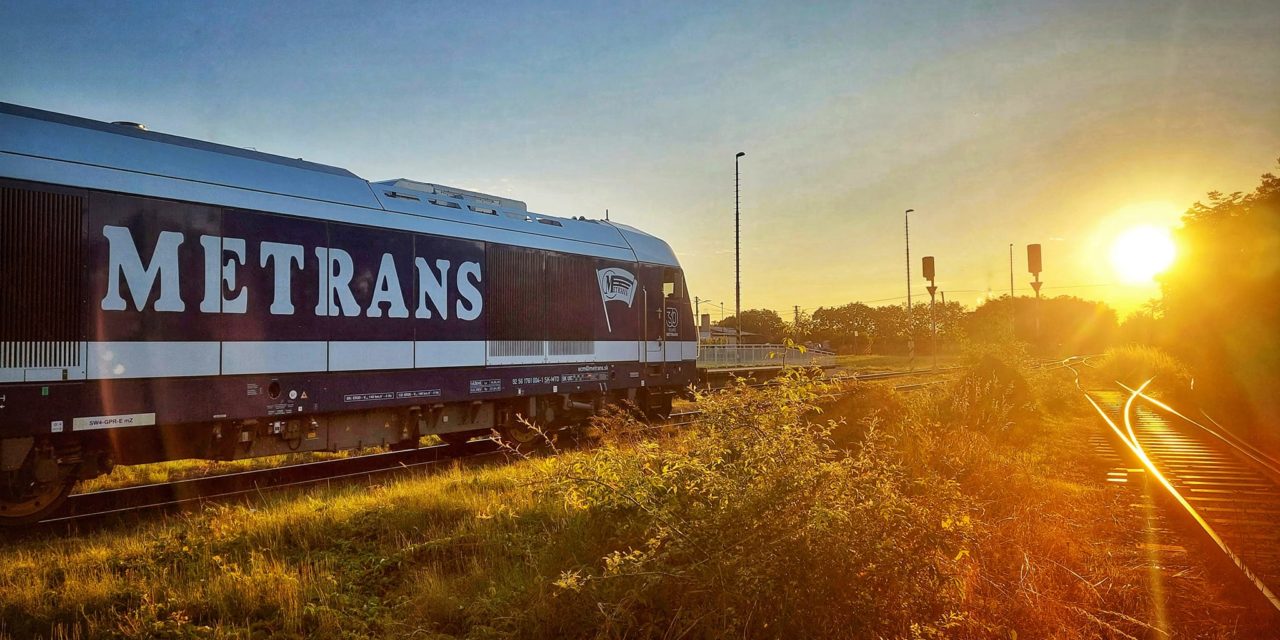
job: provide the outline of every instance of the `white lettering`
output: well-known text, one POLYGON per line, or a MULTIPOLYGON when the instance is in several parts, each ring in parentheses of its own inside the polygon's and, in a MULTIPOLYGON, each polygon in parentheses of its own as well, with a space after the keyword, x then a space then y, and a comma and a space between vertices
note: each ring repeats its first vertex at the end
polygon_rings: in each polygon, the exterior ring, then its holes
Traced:
POLYGON ((247 291, 245 287, 240 287, 235 299, 227 299, 224 292, 236 290, 236 263, 245 264, 245 240, 237 238, 222 238, 217 236, 201 235, 200 242, 204 250, 205 294, 200 307, 201 312, 210 313, 238 313, 242 314, 247 312, 247 291), (231 252, 236 258, 223 261, 225 252, 231 252))
POLYGON ((382 257, 373 297, 367 312, 368 317, 381 317, 382 313, 380 305, 384 303, 388 304, 388 317, 395 318, 407 318, 409 314, 404 299, 393 256, 389 253, 384 253, 382 257))
POLYGON ((439 259, 434 262, 439 273, 437 277, 424 258, 419 257, 414 261, 417 269, 419 285, 418 292, 418 304, 415 314, 415 318, 428 319, 433 317, 427 306, 428 297, 442 319, 448 319, 447 289, 446 282, 451 263, 447 260, 439 259))
POLYGON ((108 286, 106 295, 101 302, 102 311, 123 311, 128 307, 120 292, 120 280, 124 280, 129 289, 136 309, 140 311, 144 309, 157 279, 160 279, 160 294, 154 305, 154 310, 161 312, 182 312, 186 308, 180 297, 178 247, 185 241, 182 233, 170 231, 161 232, 148 265, 144 267, 128 227, 105 225, 102 232, 109 244, 108 286))
POLYGON ((350 284, 354 274, 354 265, 349 252, 335 248, 316 247, 315 252, 320 261, 319 280, 320 299, 316 307, 316 315, 339 316, 353 317, 360 315, 360 308, 350 288, 350 284))
POLYGON ((272 315, 291 315, 295 312, 291 299, 291 285, 292 265, 296 264, 299 270, 303 270, 303 246, 265 241, 260 244, 260 267, 265 268, 272 263, 274 278, 273 301, 269 309, 272 315))
POLYGON ((482 280, 482 275, 480 264, 476 262, 463 262, 457 272, 457 284, 460 297, 456 304, 456 314, 459 319, 467 321, 474 320, 479 317, 483 309, 483 299, 477 286, 482 280))

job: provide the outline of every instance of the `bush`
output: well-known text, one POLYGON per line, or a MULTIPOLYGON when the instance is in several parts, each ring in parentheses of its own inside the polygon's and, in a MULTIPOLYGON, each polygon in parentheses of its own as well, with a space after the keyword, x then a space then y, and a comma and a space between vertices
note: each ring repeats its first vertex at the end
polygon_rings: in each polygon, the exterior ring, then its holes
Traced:
POLYGON ((834 447, 829 437, 834 424, 808 420, 819 412, 815 402, 827 389, 803 374, 792 374, 775 387, 758 390, 743 386, 699 397, 702 422, 667 442, 630 438, 641 425, 620 418, 604 428, 613 442, 584 455, 568 456, 547 468, 547 497, 609 523, 610 551, 566 570, 554 582, 554 597, 537 616, 582 623, 561 625, 581 636, 632 637, 795 637, 904 636, 948 625, 960 597, 957 578, 964 563, 969 529, 966 504, 951 482, 908 474, 888 435, 873 428, 853 451, 834 447))
POLYGON ((1102 388, 1114 388, 1117 381, 1134 388, 1151 378, 1152 384, 1147 388, 1158 394, 1163 393, 1175 399, 1189 399, 1193 380, 1188 367, 1175 357, 1155 347, 1133 345, 1107 350, 1102 362, 1088 379, 1102 388))

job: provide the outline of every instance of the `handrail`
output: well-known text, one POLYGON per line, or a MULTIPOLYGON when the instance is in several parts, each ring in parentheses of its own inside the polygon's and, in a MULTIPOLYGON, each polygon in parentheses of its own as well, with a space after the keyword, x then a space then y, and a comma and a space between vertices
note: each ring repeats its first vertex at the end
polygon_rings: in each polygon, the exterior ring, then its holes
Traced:
POLYGON ((752 366, 791 367, 826 366, 834 363, 835 353, 818 350, 809 350, 789 345, 777 344, 727 345, 699 343, 697 363, 699 367, 708 369, 752 366))

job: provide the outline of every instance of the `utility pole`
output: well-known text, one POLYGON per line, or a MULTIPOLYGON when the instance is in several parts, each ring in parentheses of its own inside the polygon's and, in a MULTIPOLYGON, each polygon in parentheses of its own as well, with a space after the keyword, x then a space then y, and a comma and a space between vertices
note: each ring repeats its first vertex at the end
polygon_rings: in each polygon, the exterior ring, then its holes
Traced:
POLYGON ((793 305, 794 313, 794 326, 798 329, 800 322, 800 309, 798 305, 793 305))
POLYGON ((906 209, 904 213, 904 230, 906 249, 906 269, 907 291, 907 318, 906 322, 909 359, 912 368, 914 368, 914 357, 915 353, 911 314, 912 308, 911 280, 910 271, 909 228, 909 214, 915 211, 913 209, 906 209))
POLYGON ((946 306, 945 291, 940 291, 941 301, 944 309, 944 313, 946 310, 946 306))
MULTIPOLYGON (((741 313, 740 266, 740 177, 739 160, 746 155, 745 152, 738 152, 735 157, 735 317, 737 346, 741 348, 742 342, 741 313)), ((740 355, 740 350, 735 351, 740 355)))

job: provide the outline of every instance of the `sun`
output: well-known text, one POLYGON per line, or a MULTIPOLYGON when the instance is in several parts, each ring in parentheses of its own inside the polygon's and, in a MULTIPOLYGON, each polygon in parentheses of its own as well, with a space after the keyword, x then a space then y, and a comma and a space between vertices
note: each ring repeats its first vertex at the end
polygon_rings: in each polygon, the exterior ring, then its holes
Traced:
POLYGON ((1131 284, 1153 284, 1155 276, 1167 270, 1173 263, 1176 253, 1175 245, 1170 230, 1164 227, 1144 225, 1130 228, 1118 236, 1113 243, 1110 254, 1112 265, 1121 281, 1131 284))

